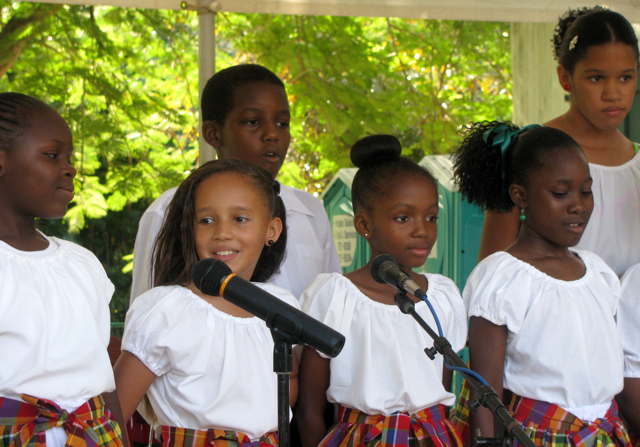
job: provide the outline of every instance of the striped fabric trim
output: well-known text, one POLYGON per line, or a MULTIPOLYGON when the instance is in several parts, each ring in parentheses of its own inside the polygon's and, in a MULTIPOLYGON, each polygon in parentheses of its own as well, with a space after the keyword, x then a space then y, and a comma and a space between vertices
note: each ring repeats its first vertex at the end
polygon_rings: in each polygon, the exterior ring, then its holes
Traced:
POLYGON ((0 447, 46 447, 45 431, 54 427, 63 427, 68 435, 65 447, 122 447, 121 432, 117 423, 111 419, 111 412, 104 407, 104 402, 101 396, 94 397, 73 412, 69 413, 50 400, 36 398, 22 393, 21 397, 24 402, 8 398, 0 398, 0 447))
POLYGON ((189 429, 163 425, 161 426, 163 447, 249 447, 278 446, 278 439, 277 432, 269 432, 264 435, 257 441, 251 441, 248 435, 238 431, 215 429, 203 430, 189 429))
POLYGON ((453 423, 461 437, 464 446, 471 446, 470 437, 470 409, 468 405, 470 398, 470 393, 471 387, 465 378, 463 382, 456 406, 452 409, 450 418, 452 423, 453 423))
POLYGON ((406 413, 396 413, 386 417, 382 415, 369 415, 355 409, 339 406, 338 413, 338 421, 329 431, 325 437, 320 443, 318 447, 383 447, 406 446, 462 447, 462 443, 459 435, 452 423, 444 415, 444 406, 437 405, 410 415, 406 413))
POLYGON ((554 404, 513 395, 509 408, 514 412, 514 416, 522 425, 526 433, 539 447, 573 446, 578 447, 631 447, 629 437, 619 416, 617 404, 613 401, 609 409, 604 417, 593 422, 583 421, 571 413, 554 404))

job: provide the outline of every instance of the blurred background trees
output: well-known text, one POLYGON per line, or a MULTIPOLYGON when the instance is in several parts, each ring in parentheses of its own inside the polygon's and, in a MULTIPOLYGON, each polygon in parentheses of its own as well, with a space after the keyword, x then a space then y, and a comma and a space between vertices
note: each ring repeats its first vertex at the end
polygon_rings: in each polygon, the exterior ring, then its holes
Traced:
MULTIPOLYGON (((198 163, 198 100, 197 15, 193 12, 62 5, 0 1, 0 91, 18 91, 40 98, 57 109, 69 122, 75 139, 76 197, 63 221, 41 221, 43 232, 73 240, 92 250, 100 258, 117 289, 113 302, 113 321, 122 321, 128 305, 131 255, 138 221, 145 208, 163 191, 178 184, 198 163)), ((419 20, 217 13, 217 70, 238 63, 259 63, 271 69, 285 81, 292 108, 292 142, 279 180, 318 195, 340 167, 350 166, 348 150, 356 140, 368 134, 389 133, 400 137, 406 155, 418 160, 427 154, 451 152, 460 140, 459 129, 469 121, 511 118, 510 40, 508 23, 419 20)))

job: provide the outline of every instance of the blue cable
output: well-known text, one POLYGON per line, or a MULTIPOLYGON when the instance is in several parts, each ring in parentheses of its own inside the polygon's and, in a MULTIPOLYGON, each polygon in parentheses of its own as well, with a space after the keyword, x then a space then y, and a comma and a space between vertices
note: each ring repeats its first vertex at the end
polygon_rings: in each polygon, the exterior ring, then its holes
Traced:
MULTIPOLYGON (((444 363, 447 368, 454 371, 464 372, 474 377, 484 385, 488 386, 489 385, 484 378, 475 372, 467 368, 458 367, 451 365, 448 361, 446 357, 444 357, 444 363)), ((428 299, 426 293, 420 298, 425 302, 429 308, 435 320, 437 326, 438 332, 440 337, 444 337, 441 325, 438 317, 434 309, 428 299)))

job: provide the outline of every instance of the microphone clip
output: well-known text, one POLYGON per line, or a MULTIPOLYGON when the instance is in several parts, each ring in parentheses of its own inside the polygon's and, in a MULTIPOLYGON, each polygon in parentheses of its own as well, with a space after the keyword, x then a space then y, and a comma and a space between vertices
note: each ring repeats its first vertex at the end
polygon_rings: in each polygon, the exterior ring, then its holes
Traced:
POLYGON ((411 314, 415 309, 415 303, 407 295, 404 291, 399 289, 398 293, 394 294, 394 301, 396 305, 402 313, 407 314, 411 314))

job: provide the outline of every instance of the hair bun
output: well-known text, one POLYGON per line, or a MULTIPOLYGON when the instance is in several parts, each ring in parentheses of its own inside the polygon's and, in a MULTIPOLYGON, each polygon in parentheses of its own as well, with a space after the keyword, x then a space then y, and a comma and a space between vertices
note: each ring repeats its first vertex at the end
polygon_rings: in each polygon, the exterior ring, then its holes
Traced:
POLYGON ((361 168, 378 162, 382 160, 387 160, 400 158, 402 150, 401 144, 395 136, 389 135, 370 135, 359 140, 351 147, 350 157, 354 166, 361 168))

